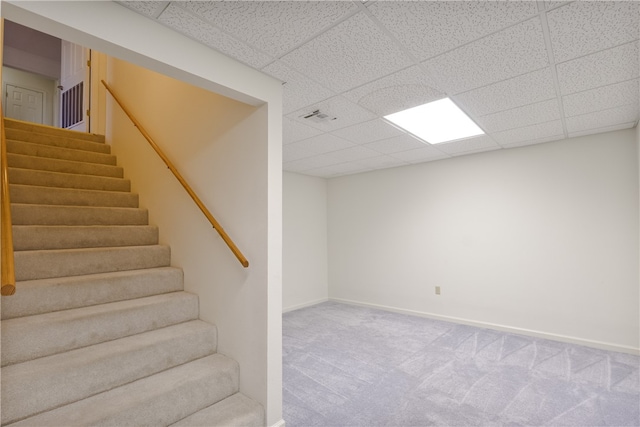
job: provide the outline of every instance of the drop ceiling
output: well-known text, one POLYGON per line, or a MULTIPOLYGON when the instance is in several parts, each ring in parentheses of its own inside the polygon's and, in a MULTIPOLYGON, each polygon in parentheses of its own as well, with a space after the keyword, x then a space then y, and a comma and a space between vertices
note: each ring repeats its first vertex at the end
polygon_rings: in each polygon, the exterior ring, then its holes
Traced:
POLYGON ((284 82, 283 170, 316 176, 331 177, 448 158, 455 156, 549 142, 561 139, 634 127, 638 123, 640 106, 640 3, 633 1, 367 1, 120 1, 122 5, 284 82), (432 146, 407 135, 384 121, 382 116, 448 96, 484 130, 486 135, 432 146), (337 119, 317 123, 301 117, 317 110, 337 119))

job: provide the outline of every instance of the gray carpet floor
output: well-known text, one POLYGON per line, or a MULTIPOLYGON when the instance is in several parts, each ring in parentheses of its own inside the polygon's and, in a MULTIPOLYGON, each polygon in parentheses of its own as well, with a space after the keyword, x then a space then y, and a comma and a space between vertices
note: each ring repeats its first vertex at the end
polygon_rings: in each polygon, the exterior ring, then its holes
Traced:
POLYGON ((326 426, 540 426, 640 426, 640 357, 451 323, 342 304, 328 302, 283 314, 283 412, 287 427, 326 426))

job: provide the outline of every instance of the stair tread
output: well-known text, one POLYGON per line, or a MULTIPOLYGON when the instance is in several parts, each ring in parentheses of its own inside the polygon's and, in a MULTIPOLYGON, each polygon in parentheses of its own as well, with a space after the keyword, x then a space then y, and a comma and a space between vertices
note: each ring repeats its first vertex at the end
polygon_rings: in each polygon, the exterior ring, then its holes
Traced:
POLYGON ((173 267, 160 267, 153 268, 53 278, 30 280, 17 282, 17 287, 21 290, 11 297, 2 299, 2 319, 8 319, 96 305, 156 295, 183 290, 183 274, 181 269, 173 267))
POLYGON ((150 225, 93 225, 87 226, 65 225, 13 225, 14 251, 35 250, 62 249, 132 246, 153 245, 158 244, 158 227, 150 225))
POLYGON ((126 192, 130 192, 130 182, 128 179, 95 175, 89 175, 60 172, 42 170, 8 167, 9 183, 15 184, 67 188, 83 189, 126 192))
POLYGON ((132 225, 144 225, 148 224, 148 210, 140 208, 116 207, 88 206, 55 205, 12 203, 12 220, 14 225, 132 225))
POLYGON ((5 128, 6 136, 7 139, 16 140, 40 144, 70 148, 101 153, 110 154, 111 147, 103 142, 98 142, 89 140, 82 138, 78 138, 77 135, 65 136, 61 136, 29 131, 15 128, 5 128))
POLYGON ((15 252, 16 280, 18 281, 90 274, 170 266, 170 248, 165 245, 147 245, 145 246, 133 246, 98 248, 64 249, 23 251, 15 252), (110 259, 111 263, 107 264, 110 259))
POLYGON ((33 185, 11 184, 9 186, 11 200, 20 203, 27 204, 31 203, 40 204, 67 205, 77 206, 130 207, 134 208, 138 206, 138 195, 134 193, 117 191, 110 191, 90 189, 82 189, 38 186, 33 185))
POLYGON ((29 417, 35 414, 83 399, 174 367, 216 353, 216 327, 198 319, 147 332, 5 367, 2 372, 4 382, 2 387, 3 405, 3 422, 29 417))
POLYGON ((72 138, 88 140, 100 143, 104 143, 105 137, 102 135, 71 130, 40 124, 7 118, 5 116, 4 121, 6 128, 26 130, 29 131, 44 134, 64 136, 72 138))
POLYGON ((109 154, 50 145, 34 143, 16 140, 7 140, 7 153, 27 155, 38 157, 50 158, 75 161, 87 163, 92 163, 110 165, 116 166, 116 156, 109 154))
POLYGON ((2 367, 104 342, 191 320, 198 319, 198 296, 182 291, 170 293, 54 312, 4 320, 1 326, 3 341, 2 350, 2 367))
POLYGON ((65 406, 10 424, 15 427, 22 426, 65 426, 69 427, 93 425, 146 426, 155 426, 171 424, 191 414, 222 400, 238 392, 238 367, 236 362, 226 356, 214 354, 130 383, 65 406))
POLYGON ((198 426, 205 427, 259 427, 264 426, 264 409, 260 404, 240 393, 237 393, 215 404, 203 409, 176 423, 171 425, 171 427, 194 427, 198 426))
POLYGON ((10 167, 39 170, 43 170, 59 172, 81 174, 86 175, 107 176, 123 178, 123 169, 119 166, 94 163, 89 163, 51 158, 25 155, 21 154, 7 153, 8 165, 10 167))

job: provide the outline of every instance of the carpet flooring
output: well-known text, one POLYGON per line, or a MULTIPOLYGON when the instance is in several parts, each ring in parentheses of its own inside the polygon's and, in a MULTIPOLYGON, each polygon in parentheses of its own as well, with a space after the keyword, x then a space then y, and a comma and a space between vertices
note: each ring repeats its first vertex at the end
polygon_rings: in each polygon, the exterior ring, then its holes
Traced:
POLYGON ((287 427, 328 426, 605 426, 640 426, 640 357, 474 327, 330 302, 283 314, 283 413, 287 427))

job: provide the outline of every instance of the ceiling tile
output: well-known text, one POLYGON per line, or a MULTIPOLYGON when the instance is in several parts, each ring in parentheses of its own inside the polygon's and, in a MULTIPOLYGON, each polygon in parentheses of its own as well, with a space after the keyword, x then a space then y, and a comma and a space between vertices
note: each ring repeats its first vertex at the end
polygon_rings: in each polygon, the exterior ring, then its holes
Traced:
POLYGON ((405 133, 405 134, 395 137, 366 144, 364 146, 384 154, 391 154, 409 150, 413 150, 425 147, 426 143, 423 142, 412 136, 405 133))
POLYGON ((549 10, 572 3, 572 1, 554 0, 545 0, 545 5, 547 10, 549 10))
POLYGON ((437 148, 445 153, 453 155, 468 152, 481 150, 498 149, 500 148, 488 135, 481 136, 454 141, 446 143, 437 144, 437 148))
POLYGON ((569 117, 584 114, 628 104, 632 104, 638 100, 639 79, 629 81, 601 87, 594 89, 569 95, 563 97, 563 103, 565 114, 569 117))
MULTIPOLYGON (((282 60, 293 68, 337 92, 342 92, 389 74, 411 65, 411 61, 405 54, 401 52, 391 39, 383 32, 363 13, 359 13, 284 56, 282 60)), ((304 4, 309 2, 300 2, 304 4)))
POLYGON ((549 100, 492 114, 477 118, 476 121, 487 133, 493 133, 515 128, 521 128, 529 125, 557 120, 561 118, 560 110, 557 99, 551 99, 549 100))
POLYGON ((317 154, 311 151, 305 146, 301 146, 293 144, 283 146, 283 162, 289 162, 309 157, 316 155, 317 154))
POLYGON ((454 157, 467 155, 481 153, 490 151, 494 151, 502 149, 503 148, 496 144, 495 146, 482 148, 463 152, 455 153, 450 154, 454 157))
POLYGON ((573 133, 591 129, 595 129, 638 121, 638 106, 636 102, 625 106, 621 106, 605 110, 572 117, 566 118, 567 128, 568 132, 573 133))
POLYGON ((276 61, 261 70, 262 71, 284 82, 283 89, 283 110, 285 114, 289 113, 311 104, 331 97, 336 94, 288 67, 280 61, 276 61))
POLYGON ((373 3, 368 8, 375 17, 402 43, 417 60, 422 61, 534 16, 538 13, 535 2, 468 2, 443 1, 403 2, 386 1, 373 3))
POLYGON ((497 143, 504 146, 512 144, 543 139, 558 136, 560 139, 564 134, 562 124, 560 120, 537 124, 520 128, 495 133, 490 135, 497 143))
POLYGON ((636 121, 632 122, 616 125, 602 128, 591 129, 583 131, 570 133, 568 137, 575 137, 601 133, 632 128, 636 125, 636 121))
POLYGON ((594 2, 585 2, 575 1, 569 5, 555 9, 547 13, 547 17, 555 60, 558 63, 609 48, 635 40, 639 38, 640 27, 637 11, 638 6, 637 2, 598 1, 594 2))
POLYGON ((274 59, 256 50, 228 35, 198 18, 187 11, 171 3, 163 13, 159 16, 158 21, 169 27, 186 35, 204 44, 229 56, 256 68, 262 67, 274 59))
POLYGON ((322 131, 298 122, 291 119, 287 117, 283 117, 283 143, 288 144, 319 135, 323 133, 322 131))
POLYGON ((362 123, 335 131, 331 133, 337 136, 358 144, 362 144, 406 134, 404 132, 389 124, 385 121, 381 119, 374 120, 362 123))
POLYGON ((419 163, 428 161, 444 159, 445 158, 449 158, 450 156, 438 150, 432 146, 427 145, 420 148, 409 150, 391 154, 390 155, 395 158, 405 161, 409 163, 419 163))
POLYGON ((349 161, 360 160, 378 156, 381 154, 365 147, 361 146, 356 146, 354 147, 329 153, 328 155, 340 162, 349 161))
POLYGON ((547 67, 533 72, 454 96, 453 100, 470 114, 475 115, 485 115, 518 107, 550 99, 556 96, 551 69, 547 67))
POLYGON ((444 93, 434 88, 436 83, 419 66, 414 66, 369 83, 345 93, 346 98, 371 111, 381 116, 390 114, 446 97, 444 93))
POLYGON ((344 163, 307 170, 304 174, 315 176, 328 178, 364 172, 370 169, 356 163, 348 162, 344 163))
POLYGON ((328 132, 333 131, 377 118, 374 114, 356 105, 340 96, 337 96, 314 104, 308 107, 289 114, 286 116, 296 121, 323 131, 328 132), (321 122, 315 122, 300 117, 316 110, 319 110, 324 113, 336 118, 336 120, 321 122))
POLYGON ((378 155, 380 156, 354 161, 353 163, 357 164, 370 169, 380 169, 408 165, 409 163, 399 159, 384 155, 378 155))
POLYGON ((218 27, 257 48, 276 57, 280 56, 359 9, 353 2, 329 1, 317 2, 277 1, 190 1, 179 3, 218 27))
POLYGON ((556 66, 561 91, 563 95, 569 94, 636 78, 640 75, 639 71, 638 58, 639 53, 638 42, 632 42, 618 47, 596 53, 563 63, 556 66))
POLYGON ((423 63, 442 86, 450 95, 459 93, 507 79, 548 66, 548 57, 545 46, 542 29, 539 18, 535 18, 473 42, 423 63))
POLYGON ((564 135, 554 135, 556 136, 551 136, 537 139, 520 141, 509 144, 505 144, 503 148, 513 148, 527 146, 556 141, 564 139, 564 135))
POLYGON ((303 159, 287 162, 283 164, 283 169, 287 171, 296 172, 303 172, 311 169, 333 165, 340 163, 335 159, 325 154, 321 154, 316 156, 308 157, 303 159))
POLYGON ((354 147, 354 144, 341 138, 335 136, 328 133, 326 133, 304 140, 292 143, 285 146, 288 148, 305 150, 306 151, 315 154, 322 154, 344 149, 354 147))
POLYGON ((161 12, 162 12, 169 2, 170 1, 120 1, 116 2, 124 6, 148 17, 156 19, 161 12))

